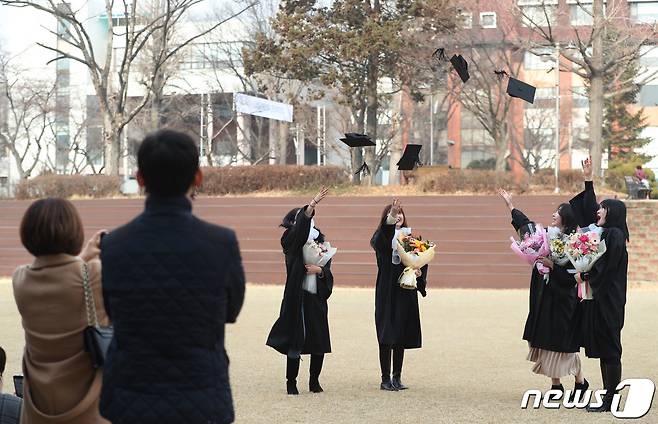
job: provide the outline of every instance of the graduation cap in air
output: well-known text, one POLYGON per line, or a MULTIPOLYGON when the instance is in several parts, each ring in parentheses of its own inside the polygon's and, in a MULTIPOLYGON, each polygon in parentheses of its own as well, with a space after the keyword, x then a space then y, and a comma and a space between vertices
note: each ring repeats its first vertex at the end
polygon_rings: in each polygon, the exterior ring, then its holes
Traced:
MULTIPOLYGON (((345 133, 345 137, 339 139, 351 148, 369 147, 376 146, 376 142, 375 144, 368 135, 357 133, 345 133)), ((370 174, 370 170, 367 164, 364 162, 355 173, 356 174, 363 173, 365 177, 370 174)))
POLYGON ((434 60, 439 61, 449 61, 454 69, 456 70, 460 78, 464 83, 468 81, 470 77, 468 70, 468 63, 462 55, 455 54, 448 60, 444 48, 439 48, 434 52, 432 56, 434 60))
POLYGON ((354 133, 345 133, 345 137, 339 139, 344 143, 350 147, 366 147, 375 146, 376 144, 372 141, 370 137, 364 134, 354 133))
POLYGON ((399 170, 413 170, 417 165, 421 165, 419 157, 419 153, 423 145, 417 144, 407 144, 405 148, 404 152, 397 164, 399 170))
POLYGON ((533 86, 510 76, 508 83, 506 92, 512 97, 519 98, 529 103, 534 103, 536 88, 533 86))

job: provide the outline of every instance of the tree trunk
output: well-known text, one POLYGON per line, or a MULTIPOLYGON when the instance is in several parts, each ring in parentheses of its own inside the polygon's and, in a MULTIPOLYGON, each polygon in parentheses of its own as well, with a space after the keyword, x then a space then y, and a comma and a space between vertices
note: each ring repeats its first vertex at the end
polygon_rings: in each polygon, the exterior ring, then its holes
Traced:
POLYGON ((283 121, 278 121, 278 147, 277 162, 279 165, 283 165, 287 164, 287 156, 288 148, 287 148, 290 129, 290 123, 283 121))
MULTIPOLYGON (((366 116, 366 124, 367 134, 371 137, 372 141, 376 143, 377 139, 377 134, 378 90, 378 58, 376 54, 372 54, 369 59, 368 64, 368 72, 366 84, 367 103, 366 116)), ((367 147, 365 150, 365 161, 373 172, 365 179, 368 185, 372 184, 374 177, 373 173, 379 168, 378 163, 375 163, 375 151, 376 147, 367 147)))
MULTIPOLYGON (((505 131, 496 131, 496 136, 494 137, 496 149, 496 157, 495 170, 503 172, 506 171, 506 166, 507 162, 506 153, 508 146, 508 138, 502 133, 505 131)), ((522 150, 522 145, 519 145, 518 148, 522 150)))
POLYGON ((120 140, 120 135, 113 123, 111 118, 106 114, 104 117, 104 158, 105 174, 108 175, 118 176, 119 174, 120 140))
POLYGON ((150 126, 151 131, 156 131, 160 128, 161 124, 161 111, 163 100, 163 90, 162 77, 161 72, 158 72, 154 78, 151 97, 150 112, 150 126))
POLYGON ((592 53, 592 63, 590 69, 589 115, 590 154, 592 158, 592 166, 594 174, 601 178, 602 174, 602 135, 604 94, 602 68, 603 64, 603 31, 600 30, 604 24, 603 15, 603 0, 594 0, 592 5, 594 30, 593 28, 592 53))
POLYGON ((399 185, 401 181, 401 175, 396 165, 400 159, 405 146, 410 143, 410 136, 413 117, 413 102, 411 96, 410 86, 407 82, 403 82, 400 96, 400 112, 401 122, 399 136, 394 137, 390 149, 389 180, 389 185, 399 185))

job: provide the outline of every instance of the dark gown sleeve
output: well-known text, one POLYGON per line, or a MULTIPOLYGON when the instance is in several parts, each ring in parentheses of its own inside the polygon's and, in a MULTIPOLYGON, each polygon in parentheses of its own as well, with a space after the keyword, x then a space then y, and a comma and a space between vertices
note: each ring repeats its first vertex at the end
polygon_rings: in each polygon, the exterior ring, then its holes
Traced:
POLYGON ((517 232, 521 228, 532 222, 523 212, 518 209, 514 208, 511 212, 512 220, 511 224, 517 232))
POLYGON ((226 287, 228 299, 226 323, 235 323, 243 305, 245 292, 245 276, 242 264, 238 240, 233 235, 234 240, 231 244, 229 262, 226 277, 226 287))
POLYGON ((583 191, 571 199, 570 199, 569 203, 572 207, 579 226, 582 228, 586 227, 593 223, 597 223, 597 213, 599 206, 596 200, 596 195, 594 189, 593 181, 586 181, 584 191, 583 191))
POLYGON ((426 265, 421 268, 421 273, 423 274, 419 277, 417 277, 417 290, 424 298, 427 295, 426 290, 427 283, 428 265, 426 265))
POLYGON ((395 233, 395 224, 390 225, 386 223, 386 216, 381 221, 379 227, 375 232, 371 240, 371 245, 375 251, 380 252, 385 249, 391 249, 391 242, 393 237, 395 233))
POLYGON ((606 244, 606 252, 597 261, 589 272, 585 274, 585 278, 589 283, 596 297, 596 292, 601 292, 607 290, 606 282, 610 280, 610 275, 618 272, 615 268, 620 261, 624 251, 625 245, 625 237, 622 231, 616 228, 611 228, 606 230, 606 234, 605 238, 606 244))
POLYGON ((318 294, 322 299, 327 300, 331 296, 333 289, 333 275, 331 271, 331 260, 322 268, 323 272, 323 278, 317 277, 318 294))
MULTIPOLYGON (((298 214, 294 225, 286 230, 282 237, 281 242, 284 252, 284 253, 297 251, 302 248, 308 239, 311 223, 311 217, 307 217, 305 212, 309 206, 304 206, 298 214)), ((314 210, 313 215, 316 214, 314 210)))

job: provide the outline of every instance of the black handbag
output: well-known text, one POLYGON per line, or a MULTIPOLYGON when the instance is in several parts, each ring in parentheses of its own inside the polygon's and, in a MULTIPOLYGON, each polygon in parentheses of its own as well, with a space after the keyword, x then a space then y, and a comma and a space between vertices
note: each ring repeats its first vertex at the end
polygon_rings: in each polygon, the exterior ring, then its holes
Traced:
POLYGON ((99 326, 93 294, 89 282, 88 267, 86 263, 82 263, 83 279, 83 285, 88 326, 84 329, 83 334, 85 351, 89 353, 93 368, 97 369, 104 365, 108 349, 114 333, 112 326, 105 327, 99 326))

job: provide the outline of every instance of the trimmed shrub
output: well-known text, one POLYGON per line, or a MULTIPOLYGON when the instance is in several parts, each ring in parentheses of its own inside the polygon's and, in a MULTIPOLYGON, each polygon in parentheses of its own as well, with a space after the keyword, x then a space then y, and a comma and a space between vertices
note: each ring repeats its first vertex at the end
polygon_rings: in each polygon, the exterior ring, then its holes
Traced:
POLYGON ((208 195, 242 194, 254 192, 278 190, 301 190, 317 188, 324 185, 329 186, 339 186, 349 183, 348 173, 342 168, 334 166, 305 166, 283 165, 265 165, 261 166, 238 166, 215 168, 203 168, 204 182, 198 193, 208 195))
POLYGON ((525 188, 515 182, 512 173, 480 170, 444 169, 418 175, 417 182, 420 189, 424 192, 451 193, 461 191, 465 191, 477 193, 493 193, 498 187, 524 189, 525 188))
POLYGON ((68 198, 74 196, 101 198, 121 195, 120 189, 122 178, 118 176, 96 175, 45 175, 22 181, 16 186, 15 195, 16 199, 32 199, 46 197, 57 197, 68 198))
MULTIPOLYGON (((560 191, 563 193, 577 193, 583 190, 583 177, 582 170, 572 169, 570 170, 560 170, 558 180, 560 191)), ((541 169, 533 174, 531 180, 531 184, 542 187, 547 189, 554 188, 555 182, 554 169, 541 169)))

